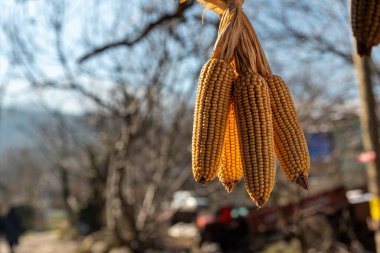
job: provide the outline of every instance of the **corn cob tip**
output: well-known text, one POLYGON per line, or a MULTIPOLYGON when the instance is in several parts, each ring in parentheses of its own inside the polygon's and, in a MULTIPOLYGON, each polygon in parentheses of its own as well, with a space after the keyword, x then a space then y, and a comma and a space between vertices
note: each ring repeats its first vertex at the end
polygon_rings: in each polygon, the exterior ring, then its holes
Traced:
POLYGON ((206 178, 204 177, 203 177, 198 180, 196 180, 196 181, 204 186, 208 183, 206 178))
POLYGON ((370 46, 368 46, 360 42, 357 42, 357 50, 359 55, 362 56, 369 56, 367 57, 371 56, 372 47, 370 46))
POLYGON ((308 183, 307 175, 306 177, 303 173, 302 175, 301 173, 301 175, 297 177, 297 178, 293 181, 297 184, 303 188, 303 189, 308 190, 309 190, 308 183))
POLYGON ((263 198, 261 197, 259 198, 258 199, 256 203, 256 205, 259 207, 257 208, 262 208, 265 202, 263 198))
POLYGON ((233 191, 236 185, 239 181, 235 180, 237 181, 222 182, 222 184, 227 192, 230 193, 233 191))

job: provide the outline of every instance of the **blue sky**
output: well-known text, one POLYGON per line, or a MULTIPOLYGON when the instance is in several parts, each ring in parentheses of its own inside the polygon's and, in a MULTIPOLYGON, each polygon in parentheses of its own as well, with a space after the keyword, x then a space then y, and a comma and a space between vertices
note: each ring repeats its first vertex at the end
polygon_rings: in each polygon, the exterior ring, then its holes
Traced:
MULTIPOLYGON (((309 2, 310 6, 315 6, 314 15, 307 16, 296 9, 283 9, 283 3, 293 1, 262 0, 252 1, 246 0, 245 10, 255 26, 267 52, 269 60, 274 66, 275 71, 294 83, 291 87, 297 94, 298 84, 297 75, 300 70, 304 72, 307 65, 310 76, 309 81, 319 85, 326 85, 327 95, 339 92, 348 85, 347 94, 352 97, 356 97, 355 78, 353 71, 339 59, 328 54, 322 55, 307 42, 295 45, 290 36, 279 40, 274 37, 284 32, 280 21, 273 19, 281 13, 294 26, 306 33, 323 34, 344 50, 349 50, 351 37, 348 23, 343 26, 345 15, 338 15, 339 23, 334 23, 329 15, 336 13, 343 13, 338 1, 325 0, 309 2), (324 19, 319 21, 322 14, 324 19)), ((150 6, 144 1, 115 1, 110 0, 102 1, 91 1, 79 0, 67 1, 69 5, 65 11, 65 25, 63 29, 63 49, 69 55, 68 64, 71 69, 78 69, 77 59, 86 51, 83 47, 83 39, 88 35, 90 48, 113 40, 122 38, 127 34, 132 34, 139 29, 141 23, 156 19, 165 10, 175 8, 175 1, 150 1, 150 6), (147 7, 152 6, 149 16, 141 15, 141 6, 147 7), (89 22, 95 17, 97 22, 91 26, 89 22), (154 8, 158 4, 162 4, 161 8, 154 8)), ((51 31, 48 21, 58 17, 50 14, 53 7, 43 0, 8 0, 0 2, 0 9, 5 10, 0 18, 0 25, 8 30, 14 31, 14 27, 21 23, 25 23, 27 28, 22 36, 31 39, 26 43, 44 50, 37 52, 33 62, 43 70, 45 77, 55 80, 59 79, 62 74, 62 68, 58 66, 54 46, 55 35, 51 31)), ((4 33, 0 29, 0 44, 5 46, 0 49, 0 86, 7 88, 1 104, 8 106, 37 106, 41 103, 66 112, 75 113, 80 113, 93 107, 91 103, 82 97, 74 93, 66 91, 38 90, 32 89, 22 76, 22 69, 16 65, 9 66, 9 57, 12 52, 4 33)), ((107 56, 101 56, 87 63, 84 67, 94 66, 97 72, 93 75, 87 74, 82 70, 76 72, 86 87, 104 96, 111 84, 108 73, 100 68, 101 64, 123 57, 129 57, 136 62, 136 66, 130 66, 131 70, 128 77, 132 80, 139 80, 144 78, 145 73, 138 73, 138 69, 146 63, 140 62, 148 44, 145 42, 131 49, 123 48, 109 52, 107 56)), ((204 40, 206 35, 208 40, 213 40, 213 35, 207 22, 215 20, 216 15, 206 10, 205 25, 194 24, 178 27, 181 33, 186 34, 195 27, 200 27, 199 33, 193 33, 192 39, 201 46, 205 46, 204 40)), ((189 55, 188 59, 177 66, 178 70, 168 73, 172 75, 178 74, 186 76, 187 66, 191 65, 193 70, 199 66, 193 56, 189 55)), ((200 15, 202 10, 200 5, 192 11, 192 15, 200 15)), ((181 87, 194 85, 188 79, 184 78, 181 87)), ((172 50, 181 50, 181 46, 173 42, 172 50)), ((375 49, 374 54, 376 60, 379 56, 379 50, 375 49)))

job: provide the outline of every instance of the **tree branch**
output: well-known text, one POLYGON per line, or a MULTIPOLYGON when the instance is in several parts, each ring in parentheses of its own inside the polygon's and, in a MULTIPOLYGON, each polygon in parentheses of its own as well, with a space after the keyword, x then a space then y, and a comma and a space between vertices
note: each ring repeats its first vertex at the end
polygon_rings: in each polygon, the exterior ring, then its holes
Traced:
POLYGON ((173 20, 182 20, 184 16, 183 17, 184 12, 188 9, 193 5, 195 1, 194 0, 188 1, 184 3, 179 3, 177 8, 175 12, 171 14, 166 14, 161 17, 156 21, 147 25, 136 37, 130 40, 126 38, 119 41, 113 42, 96 48, 79 58, 78 62, 81 63, 85 62, 88 59, 109 49, 114 48, 121 46, 125 46, 130 47, 137 43, 145 37, 152 31, 156 28, 165 24, 173 20))

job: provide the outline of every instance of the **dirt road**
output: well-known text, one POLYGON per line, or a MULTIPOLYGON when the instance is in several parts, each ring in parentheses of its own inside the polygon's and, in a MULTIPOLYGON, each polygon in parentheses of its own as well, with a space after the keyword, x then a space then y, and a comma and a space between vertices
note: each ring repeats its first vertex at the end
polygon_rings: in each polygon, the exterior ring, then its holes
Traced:
MULTIPOLYGON (((72 241, 64 241, 59 238, 59 233, 52 231, 47 232, 31 233, 22 237, 19 245, 16 249, 16 253, 75 253, 75 249, 77 248, 77 243, 72 241)), ((3 239, 0 244, 0 253, 8 253, 9 251, 3 239)))

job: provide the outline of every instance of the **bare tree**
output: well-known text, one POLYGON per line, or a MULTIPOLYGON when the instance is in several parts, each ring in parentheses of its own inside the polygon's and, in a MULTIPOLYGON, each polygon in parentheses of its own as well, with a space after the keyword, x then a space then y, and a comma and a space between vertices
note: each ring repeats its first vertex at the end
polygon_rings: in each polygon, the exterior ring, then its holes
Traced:
MULTIPOLYGON (((115 237, 136 252, 142 252, 148 248, 163 248, 161 237, 171 215, 164 215, 163 203, 168 202, 175 191, 191 183, 190 154, 192 102, 194 98, 196 78, 201 66, 209 56, 216 33, 217 16, 206 13, 206 22, 201 23, 201 7, 193 0, 181 4, 171 1, 153 4, 149 1, 115 1, 106 3, 82 1, 45 0, 40 2, 26 1, 12 5, 13 16, 4 18, 8 24, 2 28, 8 43, 5 54, 18 72, 15 77, 28 82, 35 91, 48 95, 58 91, 68 99, 79 94, 82 103, 89 103, 88 119, 95 133, 92 141, 79 145, 69 144, 79 138, 56 117, 58 126, 45 129, 47 133, 51 130, 49 151, 53 151, 52 162, 61 172, 64 199, 67 203, 67 209, 75 216, 77 211, 70 207, 68 199, 73 193, 71 184, 65 178, 73 178, 79 168, 85 168, 91 195, 88 200, 99 206, 99 223, 106 223, 115 237), (73 159, 74 166, 67 168, 67 159, 73 159), (42 11, 37 14, 31 11, 38 6, 42 11), (25 15, 15 15, 22 11, 25 15)), ((345 1, 312 1, 302 0, 268 1, 246 1, 244 8, 253 21, 275 71, 285 77, 294 93, 303 123, 308 132, 334 130, 336 120, 353 114, 351 109, 344 110, 356 93, 353 83, 351 48, 347 14, 345 1)), ((336 157, 318 165, 331 167, 318 175, 327 178, 334 174, 338 178, 340 165, 336 158, 341 153, 335 153, 336 157)), ((282 185, 275 189, 278 199, 295 200, 293 191, 281 191, 282 185)), ((203 191, 216 200, 221 188, 215 183, 203 191)), ((243 196, 244 188, 240 185, 235 196, 243 196)), ((380 74, 376 56, 372 68, 380 74)))

